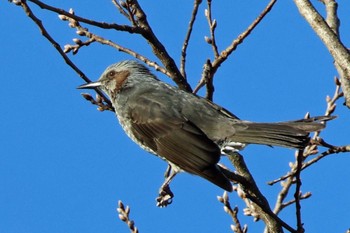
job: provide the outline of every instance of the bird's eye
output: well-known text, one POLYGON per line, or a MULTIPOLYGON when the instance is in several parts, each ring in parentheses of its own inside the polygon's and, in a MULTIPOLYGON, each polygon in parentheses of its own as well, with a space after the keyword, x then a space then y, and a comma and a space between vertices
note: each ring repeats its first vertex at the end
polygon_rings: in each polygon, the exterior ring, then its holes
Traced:
POLYGON ((113 70, 108 73, 108 77, 113 77, 115 75, 115 71, 113 70))

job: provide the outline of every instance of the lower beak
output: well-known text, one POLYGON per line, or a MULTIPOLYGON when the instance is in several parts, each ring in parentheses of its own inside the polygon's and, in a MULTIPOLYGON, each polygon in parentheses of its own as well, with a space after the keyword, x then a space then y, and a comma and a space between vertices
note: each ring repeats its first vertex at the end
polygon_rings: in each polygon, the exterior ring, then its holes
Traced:
POLYGON ((97 82, 92 82, 78 86, 77 89, 94 89, 102 85, 101 84, 99 81, 95 81, 97 82))

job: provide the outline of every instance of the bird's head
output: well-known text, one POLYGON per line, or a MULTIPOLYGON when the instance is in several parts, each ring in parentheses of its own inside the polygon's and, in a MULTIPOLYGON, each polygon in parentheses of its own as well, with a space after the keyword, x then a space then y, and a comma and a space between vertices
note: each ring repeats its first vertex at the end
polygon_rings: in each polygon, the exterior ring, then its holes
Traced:
POLYGON ((126 61, 119 62, 109 66, 102 74, 97 82, 92 82, 79 86, 78 89, 92 89, 99 88, 106 93, 109 97, 113 97, 123 89, 136 85, 147 80, 151 80, 157 79, 149 70, 148 68, 136 61, 132 60, 124 60, 126 61))

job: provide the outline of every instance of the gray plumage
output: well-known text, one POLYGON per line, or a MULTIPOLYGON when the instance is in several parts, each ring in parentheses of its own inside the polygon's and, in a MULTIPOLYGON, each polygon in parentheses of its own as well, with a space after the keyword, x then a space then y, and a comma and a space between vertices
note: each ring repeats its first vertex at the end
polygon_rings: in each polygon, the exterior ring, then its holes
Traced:
POLYGON ((258 144, 273 145, 292 148, 303 148, 309 143, 308 133, 324 128, 324 124, 317 122, 331 119, 326 117, 320 117, 304 120, 275 123, 257 123, 241 120, 225 109, 201 97, 181 90, 159 80, 143 65, 135 61, 126 60, 109 66, 103 73, 98 81, 80 86, 80 88, 94 88, 98 87, 108 95, 112 103, 120 123, 124 130, 130 138, 144 149, 164 159, 176 169, 185 171, 202 177, 228 191, 232 191, 232 186, 230 182, 221 171, 217 164, 222 153, 242 149, 248 144, 258 144))

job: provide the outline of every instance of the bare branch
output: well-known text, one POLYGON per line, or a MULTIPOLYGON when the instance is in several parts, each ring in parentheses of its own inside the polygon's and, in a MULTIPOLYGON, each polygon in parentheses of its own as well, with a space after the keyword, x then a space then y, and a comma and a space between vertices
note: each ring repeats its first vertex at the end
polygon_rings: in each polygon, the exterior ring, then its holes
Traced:
MULTIPOLYGON (((308 192, 304 194, 300 194, 299 196, 299 200, 303 200, 308 198, 312 196, 313 195, 309 192, 308 192)), ((294 198, 293 200, 287 201, 289 202, 282 203, 282 208, 285 208, 289 206, 290 205, 294 204, 296 201, 294 198)))
POLYGON ((277 200, 273 212, 277 215, 282 211, 283 207, 283 203, 285 199, 286 198, 291 186, 292 186, 294 177, 293 176, 288 176, 284 182, 281 182, 282 187, 283 187, 281 191, 279 193, 277 197, 277 200))
POLYGON ((345 102, 347 107, 350 108, 350 55, 349 51, 342 43, 337 35, 318 12, 314 7, 309 0, 293 0, 298 8, 300 13, 306 20, 320 38, 327 48, 335 61, 335 67, 337 68, 341 81, 342 89, 344 93, 345 102))
POLYGON ((186 56, 187 49, 191 35, 193 27, 198 11, 199 6, 202 2, 202 0, 195 0, 194 3, 194 5, 191 17, 187 31, 183 44, 181 52, 181 60, 180 71, 183 77, 186 79, 186 56))
POLYGON ((67 16, 61 15, 59 15, 61 20, 68 20, 69 22, 70 27, 76 28, 76 33, 81 36, 85 36, 89 38, 89 40, 85 42, 74 40, 72 40, 76 42, 76 45, 66 45, 65 48, 64 52, 67 53, 71 51, 73 52, 73 54, 77 53, 79 49, 83 46, 86 46, 93 42, 98 42, 102 44, 108 45, 118 50, 119 51, 126 53, 142 61, 148 65, 163 73, 168 76, 170 76, 170 74, 167 70, 162 67, 159 66, 156 62, 152 61, 148 58, 130 49, 124 47, 110 40, 108 40, 104 38, 93 33, 86 28, 82 27, 79 22, 74 19, 67 16))
POLYGON ((215 31, 217 24, 216 19, 212 20, 212 14, 211 1, 213 0, 207 0, 207 3, 208 7, 205 11, 205 15, 207 19, 209 25, 210 33, 210 38, 206 38, 206 41, 210 44, 211 44, 214 54, 215 59, 219 57, 218 47, 217 46, 215 36, 215 31))
POLYGON ((75 38, 74 37, 73 42, 75 42, 75 45, 72 45, 68 44, 64 46, 64 53, 67 53, 72 52, 73 54, 74 55, 78 53, 79 49, 85 46, 89 46, 92 43, 96 41, 95 39, 91 38, 84 42, 79 39, 75 38))
POLYGON ((137 23, 142 30, 142 36, 147 40, 151 47, 155 55, 160 59, 164 66, 169 72, 170 76, 179 87, 181 89, 190 92, 192 91, 192 89, 180 72, 174 61, 168 53, 164 46, 157 38, 147 20, 146 15, 139 4, 137 0, 127 0, 128 4, 133 8, 135 17, 136 17, 137 23))
MULTIPOLYGON (((336 101, 344 95, 340 90, 340 84, 339 80, 335 77, 334 79, 335 87, 335 91, 332 98, 328 96, 326 97, 327 107, 325 112, 325 116, 331 116, 334 112, 336 108, 336 101)), ((322 154, 313 159, 303 163, 302 170, 303 170, 314 163, 327 156, 328 155, 341 152, 347 152, 347 146, 333 146, 333 144, 331 149, 322 153, 322 154)), ((324 142, 319 136, 322 131, 314 132, 311 142, 312 144, 306 147, 304 153, 305 158, 318 153, 317 145, 321 145, 327 147, 325 143, 321 144, 321 140, 324 142)), ((277 183, 295 175, 295 164, 292 164, 291 166, 292 170, 285 175, 279 178, 272 181, 268 182, 269 185, 273 185, 277 183)), ((309 114, 304 117, 308 118, 309 114)))
MULTIPOLYGON (((203 75, 201 80, 196 89, 196 93, 203 85, 203 80, 211 80, 214 76, 217 70, 220 66, 229 56, 237 47, 237 46, 243 42, 245 38, 247 38, 254 29, 271 10, 277 0, 271 0, 269 3, 262 12, 252 23, 246 30, 237 37, 237 39, 233 40, 231 44, 217 56, 215 54, 216 54, 215 50, 217 50, 216 42, 211 40, 214 38, 206 38, 207 43, 214 45, 214 51, 215 58, 213 62, 211 62, 211 68, 210 73, 205 73, 205 69, 202 74, 206 74, 209 76, 203 78, 203 75)), ((214 27, 216 27, 216 22, 212 22, 209 26, 213 25, 214 27)), ((208 9, 205 14, 208 15, 208 9)), ((210 97, 210 93, 206 95, 210 97)), ((210 0, 207 2, 209 3, 211 1, 210 0)), ((211 32, 214 34, 214 31, 211 32)))
POLYGON ((126 1, 122 3, 124 4, 123 5, 127 12, 128 18, 134 27, 140 26, 135 18, 135 14, 136 12, 135 7, 134 9, 131 1, 126 1))
MULTIPOLYGON (((68 66, 70 66, 83 80, 87 82, 91 82, 91 81, 69 58, 62 49, 60 45, 53 39, 47 31, 42 23, 42 21, 34 15, 31 9, 27 4, 26 1, 21 1, 20 4, 23 9, 28 16, 39 28, 41 33, 54 47, 59 53, 62 57, 68 66)), ((98 89, 94 90, 102 97, 104 102, 106 102, 109 107, 110 110, 114 110, 111 103, 107 97, 98 89)))
MULTIPOLYGON (((345 145, 343 146, 334 146, 326 151, 323 152, 316 157, 304 163, 302 169, 303 170, 327 156, 334 154, 341 153, 350 152, 350 145, 345 145)), ((268 182, 269 185, 273 185, 276 183, 280 182, 289 178, 295 175, 295 172, 291 171, 292 172, 289 172, 285 175, 280 177, 280 178, 268 182)))
POLYGON ((247 38, 254 29, 262 20, 271 10, 277 0, 271 0, 269 3, 262 12, 245 31, 238 36, 238 38, 233 41, 230 46, 229 46, 219 54, 221 55, 215 59, 212 63, 213 69, 214 74, 218 68, 228 57, 237 47, 237 46, 243 42, 245 38, 247 38))
POLYGON ((119 11, 120 13, 121 14, 127 18, 129 21, 130 19, 128 13, 125 11, 122 5, 124 2, 119 3, 117 0, 112 0, 112 2, 116 7, 119 11))
POLYGON ((114 111, 114 108, 107 104, 103 98, 98 94, 96 94, 96 99, 95 99, 88 93, 81 93, 82 97, 91 103, 92 104, 98 106, 97 110, 101 111, 101 112, 106 110, 113 111, 114 111))
POLYGON ((237 215, 238 213, 238 208, 237 206, 232 209, 227 192, 225 191, 223 195, 217 197, 218 201, 220 201, 223 205, 224 203, 224 211, 231 216, 232 219, 234 223, 234 225, 231 225, 231 229, 236 233, 246 233, 248 229, 246 224, 245 226, 244 224, 243 229, 237 215))
POLYGON ((111 23, 100 22, 81 17, 74 14, 72 14, 62 9, 51 6, 44 3, 38 0, 27 0, 35 4, 41 8, 47 10, 58 13, 58 14, 63 15, 64 15, 77 21, 101 28, 108 29, 114 29, 119 31, 123 31, 131 33, 136 33, 141 34, 141 29, 136 27, 132 27, 127 25, 122 25, 111 23))
POLYGON ((128 228, 129 228, 131 233, 137 233, 139 232, 137 227, 135 225, 134 221, 129 218, 130 210, 129 206, 126 206, 126 208, 120 199, 118 202, 118 206, 117 211, 119 214, 118 216, 120 220, 121 220, 127 224, 128 228))
POLYGON ((296 183, 294 196, 295 200, 296 212, 297 228, 297 232, 299 233, 303 233, 305 231, 303 227, 303 224, 301 216, 301 206, 300 202, 301 184, 302 186, 301 177, 301 171, 304 159, 303 152, 303 150, 298 150, 296 153, 296 170, 295 175, 296 183))
POLYGON ((190 86, 185 79, 181 74, 174 61, 170 56, 165 48, 155 35, 152 30, 146 18, 146 14, 144 13, 137 0, 127 0, 127 6, 131 10, 128 12, 130 15, 130 19, 134 26, 121 25, 113 23, 112 24, 103 22, 100 22, 88 19, 75 15, 63 10, 46 4, 38 0, 27 0, 39 6, 40 8, 55 12, 61 15, 64 15, 77 21, 98 27, 106 29, 114 29, 120 31, 125 31, 130 33, 134 33, 141 34, 149 43, 155 55, 160 59, 167 70, 169 75, 180 88, 187 91, 192 91, 190 86))
POLYGON ((244 192, 244 198, 247 198, 252 201, 253 208, 257 215, 265 222, 268 232, 283 232, 282 227, 286 229, 291 232, 297 232, 293 228, 286 223, 271 211, 270 207, 267 200, 262 194, 258 188, 255 182, 244 161, 243 156, 238 153, 234 153, 227 155, 230 161, 234 166, 236 168, 237 172, 240 176, 244 177, 247 183, 241 183, 242 189, 243 194, 244 192))
POLYGON ((327 14, 326 21, 328 25, 333 31, 335 34, 339 36, 339 31, 340 21, 337 15, 337 11, 338 5, 336 1, 334 0, 320 0, 325 4, 326 8, 326 12, 327 14))
POLYGON ((350 145, 345 145, 343 146, 333 146, 326 151, 323 152, 319 155, 313 159, 312 159, 307 162, 303 164, 302 170, 306 169, 308 167, 317 162, 323 158, 329 155, 335 154, 339 153, 350 152, 350 145))

